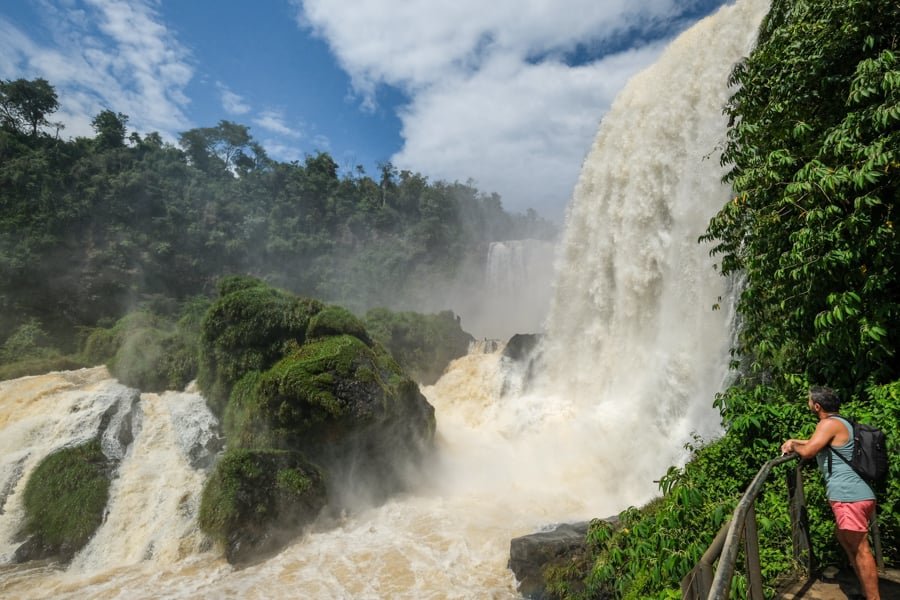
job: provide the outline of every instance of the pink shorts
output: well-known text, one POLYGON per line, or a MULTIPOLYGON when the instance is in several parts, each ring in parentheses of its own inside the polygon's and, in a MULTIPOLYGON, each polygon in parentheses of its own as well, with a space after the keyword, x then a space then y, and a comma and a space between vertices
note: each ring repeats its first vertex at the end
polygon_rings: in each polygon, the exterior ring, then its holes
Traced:
POLYGON ((837 525, 837 529, 842 530, 858 532, 867 532, 869 528, 869 523, 874 513, 875 507, 875 500, 865 500, 853 502, 830 501, 837 525))

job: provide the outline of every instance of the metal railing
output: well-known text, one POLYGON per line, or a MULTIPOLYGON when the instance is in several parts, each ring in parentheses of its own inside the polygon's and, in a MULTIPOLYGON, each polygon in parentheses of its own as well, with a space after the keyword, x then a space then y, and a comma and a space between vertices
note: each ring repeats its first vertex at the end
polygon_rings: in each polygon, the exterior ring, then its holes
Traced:
MULTIPOLYGON (((723 600, 728 598, 741 542, 743 538, 749 599, 759 600, 763 598, 763 586, 759 558, 759 543, 754 505, 765 481, 774 467, 800 458, 795 452, 769 461, 763 465, 741 498, 730 520, 724 524, 703 556, 694 568, 681 582, 682 598, 686 600, 723 600), (718 563, 714 572, 713 565, 718 558, 718 563)), ((812 577, 814 572, 814 557, 810 541, 808 519, 802 480, 801 463, 788 473, 787 479, 794 559, 803 567, 808 577, 812 577)), ((873 544, 876 562, 880 571, 884 568, 877 520, 873 516, 872 525, 873 544)))

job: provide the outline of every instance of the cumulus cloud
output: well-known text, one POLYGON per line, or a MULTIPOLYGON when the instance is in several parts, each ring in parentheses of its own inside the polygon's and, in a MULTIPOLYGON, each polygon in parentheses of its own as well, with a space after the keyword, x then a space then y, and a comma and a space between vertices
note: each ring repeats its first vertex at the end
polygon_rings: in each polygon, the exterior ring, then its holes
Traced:
POLYGON ((65 122, 67 135, 94 135, 89 121, 106 107, 129 115, 132 128, 144 131, 157 131, 169 137, 190 125, 183 111, 189 102, 184 90, 194 73, 190 54, 162 24, 152 1, 96 0, 53 2, 49 1, 41 3, 52 45, 44 45, 35 41, 6 20, 0 18, 0 71, 4 77, 45 78, 56 87, 62 104, 56 118, 65 122))
POLYGON ((326 41, 350 79, 363 107, 374 106, 379 85, 398 86, 410 100, 401 110, 403 148, 390 160, 399 166, 449 180, 474 178, 480 190, 500 193, 506 207, 520 212, 532 206, 548 217, 560 218, 602 115, 607 111, 616 93, 633 74, 654 61, 668 40, 682 27, 685 14, 710 0, 580 0, 520 2, 516 0, 458 0, 452 3, 435 3, 427 0, 387 3, 383 0, 364 0, 344 5, 324 0, 295 0, 299 23, 326 41))
POLYGON ((268 110, 263 112, 251 120, 254 124, 270 132, 294 139, 302 138, 303 134, 300 129, 293 128, 286 124, 285 117, 282 112, 274 110, 268 110))
POLYGON ((244 98, 238 94, 232 91, 223 83, 217 82, 216 86, 219 92, 223 108, 227 113, 235 115, 241 115, 250 112, 251 106, 245 102, 244 98))

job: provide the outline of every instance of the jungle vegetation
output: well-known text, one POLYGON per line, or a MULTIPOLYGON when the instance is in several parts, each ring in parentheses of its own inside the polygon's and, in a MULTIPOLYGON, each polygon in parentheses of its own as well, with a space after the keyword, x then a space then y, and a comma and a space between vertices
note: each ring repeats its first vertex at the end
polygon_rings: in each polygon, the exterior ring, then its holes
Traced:
POLYGON ((199 298, 213 296, 216 280, 225 275, 248 274, 294 293, 341 305, 360 315, 375 307, 414 309, 420 296, 439 282, 452 281, 473 256, 483 256, 490 241, 521 238, 552 239, 556 227, 530 210, 521 215, 506 212, 498 195, 481 193, 472 183, 430 181, 423 175, 383 164, 375 177, 366 174, 363 168, 342 169, 329 154, 320 151, 288 164, 271 159, 246 126, 228 121, 183 132, 175 143, 164 140, 160 134, 129 131, 127 115, 106 109, 93 118, 94 137, 61 138, 62 125, 52 122, 60 101, 53 85, 44 79, 0 80, 0 366, 5 377, 75 366, 76 354, 93 327, 109 328, 135 307, 176 320, 185 307, 199 298))
MULTIPOLYGON (((742 290, 738 306, 740 334, 733 352, 734 384, 715 399, 727 431, 720 439, 692 441, 693 459, 682 468, 673 467, 659 479, 662 496, 645 507, 623 511, 619 529, 597 520, 587 534, 585 551, 565 566, 552 568, 554 596, 570 598, 680 598, 679 581, 693 568, 759 468, 779 453, 780 442, 790 437, 808 437, 816 422, 806 407, 807 387, 814 384, 833 386, 847 402, 841 413, 882 427, 893 445, 900 443, 900 243, 896 230, 900 193, 900 3, 875 0, 775 0, 762 25, 755 50, 732 70, 735 90, 725 109, 731 123, 722 159, 734 196, 710 222, 702 240, 711 243, 722 275, 738 279, 742 290)), ((784 476, 788 466, 771 477, 757 504, 763 574, 770 596, 779 580, 794 571, 784 476)), ((848 564, 833 535, 833 521, 819 476, 811 471, 805 480, 814 551, 820 566, 848 564)), ((894 451, 887 483, 878 490, 878 513, 886 561, 896 566, 900 560, 900 453, 894 451)), ((745 576, 738 574, 731 589, 733 598, 747 597, 745 576)))

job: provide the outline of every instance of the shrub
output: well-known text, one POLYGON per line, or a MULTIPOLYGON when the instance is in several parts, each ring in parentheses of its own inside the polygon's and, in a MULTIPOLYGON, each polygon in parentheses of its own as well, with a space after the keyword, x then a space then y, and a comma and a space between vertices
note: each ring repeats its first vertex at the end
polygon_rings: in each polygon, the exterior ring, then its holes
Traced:
POLYGON ((322 473, 299 453, 275 450, 232 449, 227 451, 217 465, 203 492, 198 522, 202 530, 224 545, 228 559, 233 562, 247 559, 254 553, 267 551, 277 546, 314 518, 325 505, 326 497, 322 473))
POLYGON ((409 375, 415 380, 426 385, 433 384, 442 374, 444 370, 451 361, 467 353, 469 345, 474 339, 471 335, 462 330, 459 322, 452 312, 448 311, 427 315, 411 312, 393 313, 385 308, 371 309, 366 315, 365 323, 373 338, 385 347, 409 375))

